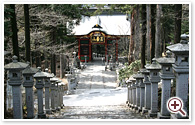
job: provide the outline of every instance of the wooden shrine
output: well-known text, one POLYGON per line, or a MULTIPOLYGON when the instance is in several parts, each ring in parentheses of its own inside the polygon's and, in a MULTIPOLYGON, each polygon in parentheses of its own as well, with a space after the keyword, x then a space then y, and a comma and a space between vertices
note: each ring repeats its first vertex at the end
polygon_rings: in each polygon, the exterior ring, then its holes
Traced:
POLYGON ((92 59, 93 54, 92 46, 96 44, 103 45, 105 49, 105 59, 105 61, 107 56, 106 55, 111 56, 108 53, 109 46, 113 46, 114 43, 115 45, 115 56, 116 62, 118 59, 118 39, 119 41, 120 37, 114 35, 110 35, 108 34, 104 31, 100 30, 101 28, 102 27, 97 24, 92 28, 97 28, 97 30, 94 30, 85 35, 82 35, 76 36, 78 41, 78 56, 81 62, 84 62, 85 60, 85 56, 87 56, 87 62, 91 61, 92 59))

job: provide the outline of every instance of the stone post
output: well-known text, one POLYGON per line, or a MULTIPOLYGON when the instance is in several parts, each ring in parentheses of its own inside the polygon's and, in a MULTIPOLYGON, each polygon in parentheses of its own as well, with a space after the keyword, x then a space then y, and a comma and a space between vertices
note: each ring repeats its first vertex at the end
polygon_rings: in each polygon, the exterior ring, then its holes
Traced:
POLYGON ((58 79, 56 83, 56 98, 55 96, 56 100, 56 104, 55 102, 56 106, 56 110, 60 111, 61 108, 60 103, 60 84, 62 81, 58 79))
POLYGON ((136 99, 135 104, 134 107, 136 111, 140 105, 140 90, 139 83, 139 79, 137 79, 136 75, 138 74, 134 74, 133 77, 134 79, 135 77, 136 81, 134 85, 135 85, 135 90, 136 98, 135 101, 136 99))
POLYGON ((55 101, 55 91, 56 87, 55 86, 55 82, 58 80, 54 77, 52 78, 50 78, 51 86, 50 85, 51 93, 51 110, 52 112, 56 112, 55 101))
POLYGON ((12 99, 13 101, 12 92, 12 86, 9 85, 8 80, 7 81, 7 88, 6 91, 7 91, 6 95, 7 93, 6 98, 6 108, 7 110, 11 108, 13 108, 13 103, 12 99))
POLYGON ((168 58, 162 57, 164 58, 158 58, 156 59, 159 64, 161 64, 162 68, 160 74, 160 78, 162 79, 162 83, 161 87, 162 85, 161 101, 161 111, 162 112, 158 113, 158 118, 161 119, 169 119, 170 117, 170 113, 167 108, 167 102, 170 97, 171 91, 171 79, 175 78, 174 77, 173 71, 171 65, 172 67, 172 65, 175 61, 175 59, 173 58, 168 58))
POLYGON ((153 60, 152 64, 146 67, 146 69, 150 71, 149 75, 149 79, 151 83, 151 110, 149 110, 149 114, 148 112, 149 117, 155 117, 157 116, 158 108, 158 82, 160 82, 159 72, 161 68, 162 67, 158 64, 157 64, 156 60, 153 59, 153 60))
MULTIPOLYGON (((173 69, 174 73, 175 71, 176 83, 176 96, 183 100, 183 109, 187 114, 187 108, 189 103, 188 102, 188 97, 189 91, 188 93, 189 79, 189 45, 187 40, 186 39, 185 35, 184 35, 180 38, 182 39, 180 43, 169 46, 166 48, 175 54, 175 64, 172 65, 173 69)), ((179 114, 180 113, 176 114, 176 118, 184 118, 179 114)), ((187 116, 188 118, 188 113, 187 116)), ((173 117, 174 119, 174 114, 173 117)))
POLYGON ((71 74, 66 74, 66 75, 68 82, 68 89, 67 93, 68 95, 71 94, 71 82, 70 84, 71 78, 71 74))
POLYGON ((149 71, 145 69, 141 69, 141 73, 144 75, 144 79, 143 84, 145 84, 145 95, 144 99, 145 103, 144 101, 144 106, 142 110, 142 114, 146 113, 146 111, 147 113, 149 109, 150 111, 151 103, 151 83, 148 78, 149 72, 149 71))
POLYGON ((46 116, 43 110, 43 92, 44 82, 44 78, 48 77, 41 71, 41 67, 38 67, 39 70, 38 71, 34 76, 35 80, 36 78, 36 83, 35 87, 37 90, 38 105, 38 118, 46 118, 46 116))
POLYGON ((130 103, 130 80, 129 79, 126 81, 127 85, 127 99, 126 104, 129 105, 130 103))
POLYGON ((136 82, 135 84, 136 80, 134 80, 136 79, 132 80, 132 95, 133 99, 132 97, 132 103, 131 107, 134 108, 135 108, 136 104, 136 82))
POLYGON ((145 99, 145 85, 143 83, 143 79, 144 77, 141 73, 139 79, 140 77, 140 107, 138 107, 138 112, 141 112, 143 107, 144 107, 145 99))
POLYGON ((62 82, 60 83, 59 84, 59 107, 62 109, 64 107, 63 103, 63 99, 64 87, 64 83, 62 82))
POLYGON ((34 118, 34 97, 33 99, 34 91, 33 93, 34 80, 33 76, 38 70, 39 69, 32 68, 29 66, 25 69, 24 69, 22 73, 24 78, 23 85, 23 87, 25 87, 26 98, 27 114, 27 118, 32 119, 30 118, 34 118))
POLYGON ((130 100, 129 107, 131 107, 133 103, 133 84, 132 86, 133 83, 131 79, 130 84, 130 100))
POLYGON ((45 73, 46 76, 48 76, 44 79, 45 83, 45 87, 44 85, 45 89, 45 110, 47 114, 51 114, 50 103, 50 89, 51 83, 50 82, 50 78, 54 77, 53 76, 52 74, 48 73, 48 69, 46 68, 44 73, 45 73))
POLYGON ((23 70, 29 65, 21 62, 18 62, 17 60, 17 56, 13 56, 13 62, 8 64, 4 66, 4 69, 8 71, 9 72, 8 77, 8 83, 11 87, 12 85, 13 107, 13 118, 16 119, 22 119, 23 117, 22 99, 21 89, 22 79, 22 70, 23 70))
POLYGON ((52 78, 52 80, 54 85, 52 87, 54 99, 51 101, 55 101, 54 102, 52 109, 55 113, 56 110, 59 111, 60 110, 59 105, 59 96, 58 83, 62 82, 57 78, 56 77, 52 78), (53 109, 54 107, 55 109, 55 110, 53 109), (55 81, 55 82, 54 83, 54 81, 55 81))
MULTIPOLYGON (((144 91, 142 90, 141 92, 141 86, 140 86, 141 84, 143 88, 143 81, 142 81, 144 77, 142 74, 138 73, 138 74, 133 75, 133 78, 137 79, 136 80, 136 109, 139 109, 137 108, 141 106, 141 100, 142 102, 143 103, 143 100, 142 101, 141 98, 142 96, 142 100, 144 96, 143 93, 144 95, 144 91)), ((138 111, 139 112, 141 109, 138 110, 138 111)), ((142 105, 143 108, 143 104, 142 103, 142 105)))

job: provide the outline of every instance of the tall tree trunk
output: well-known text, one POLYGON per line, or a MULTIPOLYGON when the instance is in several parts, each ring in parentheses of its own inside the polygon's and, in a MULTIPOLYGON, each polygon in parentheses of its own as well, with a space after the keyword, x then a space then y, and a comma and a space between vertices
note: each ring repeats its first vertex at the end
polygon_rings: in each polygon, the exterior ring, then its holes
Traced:
POLYGON ((175 35, 174 39, 174 43, 179 43, 180 41, 181 29, 181 25, 182 11, 182 4, 175 4, 175 32, 173 33, 175 33, 174 37, 175 35))
POLYGON ((39 51, 35 51, 35 53, 36 59, 35 57, 36 61, 36 67, 41 67, 41 65, 40 52, 39 51))
MULTIPOLYGON (((55 74, 56 76, 56 58, 55 53, 52 52, 51 65, 51 72, 55 74)), ((52 35, 53 39, 53 44, 57 43, 56 42, 56 30, 54 27, 53 29, 52 35)), ((54 49, 53 51, 55 51, 54 49)))
POLYGON ((140 59, 140 55, 141 49, 140 51, 141 47, 140 49, 141 44, 140 40, 141 41, 140 23, 140 6, 138 5, 136 5, 136 9, 135 20, 135 33, 134 38, 135 42, 134 46, 135 44, 134 55, 135 60, 136 60, 140 59))
POLYGON ((144 4, 142 4, 142 9, 141 18, 142 24, 142 28, 141 32, 142 36, 141 43, 142 41, 141 46, 141 68, 144 68, 145 64, 145 52, 146 38, 146 5, 144 4))
POLYGON ((17 32, 18 32, 16 19, 15 8, 15 4, 10 4, 10 8, 14 11, 11 13, 12 18, 11 16, 11 24, 12 34, 13 32, 12 37, 12 41, 13 51, 13 55, 16 55, 18 58, 18 62, 20 60, 19 53, 18 41, 18 37, 17 32))
POLYGON ((151 36, 150 47, 150 53, 151 51, 150 56, 150 62, 152 62, 152 60, 155 56, 155 16, 156 6, 157 5, 153 4, 151 6, 151 31, 150 38, 151 36))
POLYGON ((24 4, 24 10, 25 24, 25 50, 26 48, 25 53, 25 60, 29 62, 30 62, 30 30, 29 26, 30 28, 29 19, 29 9, 28 4, 24 4))
POLYGON ((54 53, 52 53, 51 56, 52 56, 51 59, 51 73, 55 73, 53 74, 56 75, 56 57, 54 53))
POLYGON ((162 6, 161 4, 157 4, 156 8, 157 6, 157 10, 156 13, 157 11, 156 18, 156 26, 155 41, 155 58, 158 58, 162 56, 162 49, 161 44, 162 46, 161 33, 161 20, 162 6))
POLYGON ((135 28, 134 30, 135 21, 134 17, 135 13, 135 9, 134 8, 131 14, 131 33, 129 46, 129 50, 128 61, 129 65, 134 61, 134 57, 133 53, 134 49, 134 34, 135 28))
POLYGON ((62 54, 60 54, 60 78, 63 78, 64 76, 64 55, 62 54))
POLYGON ((146 48, 147 46, 147 53, 146 51, 147 55, 147 62, 150 62, 150 55, 151 51, 150 53, 151 49, 150 51, 151 36, 151 5, 147 4, 147 33, 146 37, 147 41, 146 48))

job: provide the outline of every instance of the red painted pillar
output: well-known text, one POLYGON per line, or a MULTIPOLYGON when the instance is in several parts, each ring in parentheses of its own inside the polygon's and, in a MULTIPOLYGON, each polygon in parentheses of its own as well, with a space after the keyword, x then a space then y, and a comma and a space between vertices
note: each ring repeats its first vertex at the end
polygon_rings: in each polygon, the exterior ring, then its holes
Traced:
POLYGON ((91 39, 89 42, 89 60, 87 61, 91 61, 92 55, 90 54, 92 54, 91 50, 92 52, 92 48, 91 39))
POLYGON ((105 39, 105 62, 107 57, 107 55, 106 57, 107 53, 107 39, 105 39))

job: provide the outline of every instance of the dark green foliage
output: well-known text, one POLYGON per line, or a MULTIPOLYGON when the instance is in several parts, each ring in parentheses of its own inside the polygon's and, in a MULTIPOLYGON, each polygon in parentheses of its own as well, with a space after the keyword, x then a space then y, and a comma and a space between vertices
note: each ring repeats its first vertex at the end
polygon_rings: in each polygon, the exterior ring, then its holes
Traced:
POLYGON ((122 68, 119 72, 119 80, 125 79, 130 77, 132 75, 136 73, 140 70, 141 66, 141 60, 134 60, 136 61, 132 62, 129 66, 128 63, 126 63, 124 68, 122 68))

